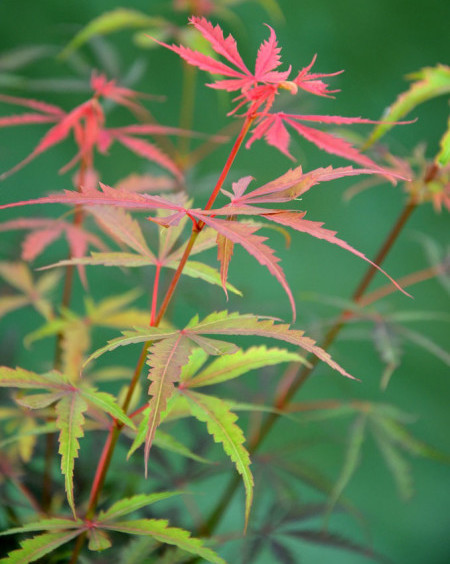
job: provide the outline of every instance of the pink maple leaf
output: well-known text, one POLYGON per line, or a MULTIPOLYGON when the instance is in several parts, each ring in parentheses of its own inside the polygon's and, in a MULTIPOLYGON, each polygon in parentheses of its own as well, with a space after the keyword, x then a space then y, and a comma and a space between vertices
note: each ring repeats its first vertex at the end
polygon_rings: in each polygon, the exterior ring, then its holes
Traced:
POLYGON ((260 116, 258 122, 246 144, 247 149, 251 146, 253 142, 264 137, 268 144, 275 147, 284 154, 294 161, 294 158, 289 151, 290 135, 285 125, 286 124, 293 128, 297 133, 323 150, 327 152, 355 162, 365 167, 371 168, 373 173, 384 174, 389 180, 394 182, 394 177, 406 179, 397 172, 385 169, 376 164, 372 159, 361 153, 347 141, 339 137, 303 124, 302 121, 341 125, 348 124, 375 124, 380 122, 359 117, 352 117, 317 115, 300 115, 278 112, 260 116))
MULTIPOLYGON (((23 241, 21 258, 26 261, 32 261, 36 258, 54 241, 64 234, 69 245, 70 253, 73 258, 80 258, 84 256, 89 244, 104 251, 108 249, 97 236, 76 225, 57 219, 33 218, 20 218, 0 224, 0 232, 14 230, 30 230, 30 232, 23 241)), ((86 279, 84 269, 81 265, 77 265, 80 277, 83 283, 86 284, 86 279)))
POLYGON ((145 109, 135 101, 140 94, 130 89, 118 86, 114 81, 108 81, 104 75, 98 75, 94 73, 91 82, 94 93, 91 98, 68 112, 56 106, 30 99, 0 95, 0 101, 26 107, 36 112, 0 118, 0 127, 12 126, 24 124, 57 122, 47 132, 29 155, 14 167, 0 176, 1 181, 24 166, 36 157, 66 139, 72 131, 78 148, 76 155, 59 172, 65 172, 82 159, 88 167, 92 167, 94 149, 104 154, 115 140, 133 152, 151 161, 168 170, 180 180, 182 172, 172 159, 155 145, 145 140, 134 137, 134 135, 159 135, 180 134, 189 135, 190 133, 176 128, 164 127, 156 124, 134 125, 132 129, 122 128, 108 129, 104 127, 105 119, 103 110, 99 101, 100 97, 111 99, 137 113, 145 109))
POLYGON ((294 95, 301 89, 315 95, 329 97, 338 90, 329 90, 323 78, 338 75, 341 71, 330 73, 310 73, 316 59, 316 55, 307 66, 300 70, 294 80, 289 80, 291 66, 285 71, 276 70, 281 64, 280 51, 274 30, 269 26, 270 33, 269 38, 260 45, 256 59, 255 68, 253 72, 248 69, 238 51, 236 42, 232 35, 225 37, 222 30, 218 25, 214 26, 205 18, 191 17, 189 21, 211 45, 212 49, 226 60, 227 64, 184 46, 168 45, 158 41, 162 45, 175 52, 187 62, 204 70, 227 78, 208 84, 211 88, 242 92, 234 99, 238 104, 230 114, 247 105, 245 115, 256 118, 256 126, 245 146, 249 148, 255 140, 264 138, 268 144, 274 146, 287 156, 293 158, 289 151, 290 135, 285 124, 293 128, 303 137, 325 151, 353 161, 384 175, 391 181, 397 176, 394 172, 384 170, 346 141, 328 133, 309 127, 299 122, 310 121, 332 124, 381 123, 376 121, 355 117, 327 116, 311 116, 279 113, 270 113, 276 96, 282 90, 287 90, 294 95))
POLYGON ((276 70, 281 64, 280 51, 274 30, 269 26, 270 33, 269 38, 260 45, 256 59, 254 71, 249 70, 238 51, 236 42, 231 34, 225 37, 219 25, 213 26, 206 18, 191 17, 189 21, 210 42, 212 49, 231 64, 226 64, 212 57, 183 46, 171 45, 156 41, 181 56, 186 62, 208 72, 228 77, 207 85, 212 88, 223 89, 230 92, 240 90, 242 94, 235 100, 241 100, 238 108, 246 103, 250 103, 249 113, 253 112, 264 103, 266 111, 270 108, 279 89, 284 89, 296 93, 301 88, 315 94, 322 95, 328 95, 333 91, 327 91, 327 85, 317 79, 327 76, 333 76, 333 74, 310 74, 309 71, 315 60, 299 72, 297 78, 293 81, 287 80, 291 72, 291 66, 285 71, 276 70))

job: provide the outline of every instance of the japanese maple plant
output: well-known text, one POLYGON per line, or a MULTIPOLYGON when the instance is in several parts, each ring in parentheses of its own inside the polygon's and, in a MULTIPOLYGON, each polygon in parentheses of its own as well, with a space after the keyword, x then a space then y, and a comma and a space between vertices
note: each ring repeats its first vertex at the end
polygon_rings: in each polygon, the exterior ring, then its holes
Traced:
MULTIPOLYGON (((69 207, 60 217, 14 217, 0 223, 0 231, 26 230, 20 262, 0 262, 0 276, 19 292, 0 301, 2 314, 30 304, 42 318, 42 326, 27 337, 27 344, 50 335, 56 337, 54 361, 44 372, 37 367, 0 367, 0 386, 11 389, 9 406, 4 408, 11 423, 0 462, 6 481, 17 488, 22 499, 16 510, 11 509, 9 535, 19 535, 20 547, 11 543, 1 563, 31 562, 45 557, 51 561, 83 562, 98 561, 94 551, 104 551, 107 562, 132 562, 133 549, 147 562, 182 561, 201 558, 210 562, 223 562, 220 539, 208 539, 224 507, 209 519, 196 517, 189 531, 176 525, 175 496, 185 499, 196 495, 187 491, 193 467, 217 468, 201 451, 194 451, 176 421, 195 417, 230 459, 245 489, 241 534, 250 522, 254 485, 250 456, 271 426, 257 432, 249 449, 235 411, 258 410, 258 406, 217 395, 208 388, 242 376, 254 369, 289 362, 294 371, 302 364, 309 371, 320 360, 340 377, 355 378, 325 350, 294 324, 296 316, 294 293, 263 228, 299 231, 345 249, 369 264, 369 277, 357 298, 361 296, 377 269, 401 292, 408 293, 374 262, 315 219, 307 218, 301 196, 321 183, 358 175, 376 175, 394 184, 408 177, 399 167, 380 165, 345 139, 315 126, 378 123, 358 117, 295 114, 275 110, 279 96, 309 95, 330 98, 334 92, 325 81, 337 75, 314 72, 315 60, 297 72, 283 65, 274 29, 267 26, 268 37, 259 47, 253 71, 243 62, 234 38, 202 17, 191 17, 190 22, 209 44, 209 55, 182 45, 161 44, 191 65, 214 75, 209 88, 235 93, 229 116, 240 126, 234 140, 208 139, 206 143, 231 143, 231 148, 203 207, 196 207, 185 173, 190 157, 177 155, 168 136, 207 137, 199 133, 157 124, 142 104, 142 95, 95 72, 91 79, 92 97, 68 112, 55 105, 29 98, 0 95, 0 102, 25 107, 27 112, 0 118, 0 127, 49 123, 49 129, 33 151, 21 163, 2 175, 3 180, 54 146, 73 136, 77 152, 61 172, 74 169, 74 186, 52 194, 1 205, 1 209, 38 205, 53 210, 52 203, 69 207), (235 244, 239 245, 277 280, 287 296, 292 312, 291 322, 244 311, 227 311, 219 294, 216 309, 201 319, 196 315, 179 328, 167 316, 169 306, 176 311, 181 276, 216 285, 218 293, 241 293, 227 278, 235 244), (229 175, 238 152, 261 139, 293 160, 288 144, 293 133, 325 152, 348 160, 352 164, 335 168, 327 166, 306 171, 299 164, 261 186, 249 175, 231 183, 229 175), (164 175, 131 175, 114 187, 103 184, 96 169, 96 154, 106 154, 114 142, 163 169, 164 175), (108 291, 109 267, 119 267, 125 276, 128 269, 147 268, 154 274, 150 285, 95 302, 90 298, 86 267, 103 266, 104 292, 108 291), (167 465, 166 451, 190 461, 182 489, 153 490, 152 462, 167 465), (62 235, 67 239, 70 255, 34 274, 28 265, 62 235), (116 485, 107 484, 115 465, 134 474, 137 462, 147 479, 135 477, 143 491, 122 487, 116 470, 116 485), (104 102, 122 106, 136 118, 131 125, 108 128, 104 102), (121 332, 93 352, 91 336, 98 326, 121 332), (198 254, 216 247, 219 268, 196 259, 198 254), (74 289, 85 294, 85 313, 74 313, 74 289), (143 292, 149 297, 149 311, 131 305, 143 292), (113 364, 118 347, 124 347, 125 366, 113 364), (246 336, 261 338, 261 344, 243 349, 246 336), (162 501, 171 522, 151 505, 162 501), (42 453, 43 464, 32 465, 35 450, 42 453), (142 537, 141 544, 127 542, 126 534, 142 537), (61 280, 62 298, 54 296, 61 280), (83 285, 73 285, 77 274, 83 285)), ((281 415, 299 384, 286 377, 278 399, 268 409, 272 423, 281 415)), ((371 556, 369 550, 341 540, 342 547, 371 556)))

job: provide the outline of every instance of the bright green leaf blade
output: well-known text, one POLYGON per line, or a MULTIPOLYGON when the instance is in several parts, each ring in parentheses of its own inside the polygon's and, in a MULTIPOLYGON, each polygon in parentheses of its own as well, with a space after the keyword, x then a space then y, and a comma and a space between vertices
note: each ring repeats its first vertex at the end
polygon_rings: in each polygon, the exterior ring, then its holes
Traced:
MULTIPOLYGON (((406 115, 417 106, 426 101, 433 98, 450 92, 450 67, 443 65, 438 65, 435 67, 426 67, 415 73, 408 76, 414 81, 408 90, 398 96, 397 100, 388 108, 383 117, 383 121, 392 122, 398 121, 406 115)), ((382 123, 375 127, 365 146, 371 145, 380 138, 393 127, 394 123, 382 123)))
POLYGON ((348 445, 343 466, 337 481, 330 496, 328 513, 329 515, 334 507, 357 468, 359 462, 362 445, 365 437, 365 433, 367 418, 367 414, 363 413, 355 419, 350 433, 348 445))
POLYGON ((83 521, 79 519, 52 518, 50 519, 41 519, 37 522, 30 523, 0 533, 0 536, 27 532, 42 531, 67 531, 67 529, 80 529, 83 525, 83 521))
POLYGON ((191 333, 204 334, 233 335, 252 335, 276 339, 296 345, 313 354, 333 368, 349 378, 355 379, 333 360, 329 354, 320 347, 316 345, 315 341, 310 338, 305 336, 303 331, 290 329, 289 325, 282 323, 278 323, 273 319, 263 318, 250 314, 229 313, 226 311, 212 313, 200 322, 196 319, 192 320, 186 328, 184 332, 191 337, 191 333))
POLYGON ((87 410, 88 404, 79 392, 75 391, 62 399, 56 406, 56 411, 57 415, 56 424, 60 431, 59 438, 59 453, 61 456, 61 470, 65 480, 65 488, 69 505, 76 519, 76 516, 73 489, 73 482, 74 462, 78 455, 79 445, 78 439, 84 436, 83 426, 85 421, 83 413, 87 410))
POLYGON ((441 139, 440 144, 440 150, 438 154, 435 159, 435 162, 439 165, 443 167, 450 163, 450 117, 447 123, 447 130, 441 139))
POLYGON ((231 355, 222 356, 216 359, 207 367, 196 376, 186 382, 187 387, 192 388, 216 384, 236 378, 252 370, 285 362, 306 362, 304 358, 297 354, 283 349, 273 348, 268 348, 264 346, 253 347, 245 351, 239 350, 235 353, 231 355))
POLYGON ((115 398, 111 394, 104 392, 100 392, 93 388, 84 388, 80 390, 80 392, 86 400, 94 405, 102 411, 107 413, 124 424, 127 425, 133 429, 135 429, 135 424, 123 411, 119 405, 117 405, 115 398))
POLYGON ((190 380, 202 367, 208 359, 208 354, 201 348, 197 348, 192 351, 188 362, 183 368, 180 376, 180 380, 183 381, 190 380))
MULTIPOLYGON (((220 274, 218 270, 206 264, 196 261, 188 261, 183 269, 183 273, 193 278, 201 279, 211 284, 222 287, 222 283, 220 274)), ((231 292, 240 296, 243 295, 241 291, 231 284, 227 282, 226 287, 231 292)), ((173 262, 166 265, 167 267, 175 269, 178 267, 178 263, 173 262)))
POLYGON ((133 521, 117 522, 109 524, 105 528, 115 531, 135 535, 143 535, 150 536, 161 542, 176 546, 190 553, 203 558, 209 562, 216 564, 226 564, 226 562, 211 550, 205 547, 202 540, 190 537, 190 533, 185 530, 168 526, 168 522, 164 520, 150 519, 143 519, 133 521))
POLYGON ((184 394, 188 400, 192 414, 195 417, 199 420, 206 423, 208 432, 214 439, 215 443, 221 443, 225 452, 231 459, 235 465, 238 472, 242 476, 246 493, 245 528, 247 527, 253 496, 253 487, 254 483, 252 474, 250 470, 251 461, 248 452, 243 445, 245 438, 243 432, 236 424, 237 416, 231 412, 227 403, 218 398, 190 391, 185 391, 184 394))
POLYGON ((159 18, 151 17, 139 11, 122 8, 119 8, 109 12, 105 12, 93 20, 76 35, 63 50, 58 57, 65 58, 96 35, 105 35, 117 31, 130 28, 135 28, 161 25, 164 21, 159 18))
POLYGON ((40 558, 53 551, 60 546, 68 542, 80 534, 80 531, 72 531, 68 532, 46 533, 26 540, 21 543, 21 548, 13 551, 6 557, 0 560, 0 564, 28 564, 40 558))
POLYGON ((111 521, 138 510, 149 505, 165 499, 167 499, 180 494, 180 492, 175 491, 173 492, 162 492, 151 494, 142 494, 120 500, 112 505, 108 510, 100 512, 97 520, 102 522, 111 521))
POLYGON ((161 431, 159 428, 156 432, 154 440, 154 445, 158 447, 191 459, 199 462, 206 463, 212 463, 208 460, 195 454, 182 443, 169 434, 161 431))

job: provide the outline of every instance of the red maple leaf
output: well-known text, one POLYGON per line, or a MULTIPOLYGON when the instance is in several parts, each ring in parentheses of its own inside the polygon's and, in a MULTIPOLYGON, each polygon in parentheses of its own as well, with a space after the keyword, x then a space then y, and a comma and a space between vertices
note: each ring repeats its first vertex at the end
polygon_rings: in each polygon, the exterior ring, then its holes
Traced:
POLYGON ((225 37, 222 30, 218 25, 214 26, 204 18, 191 17, 189 21, 209 42, 216 53, 227 60, 227 64, 184 46, 170 45, 156 41, 179 55, 188 63, 206 71, 227 77, 209 84, 211 88, 242 92, 235 99, 239 104, 229 113, 232 114, 242 107, 247 106, 244 115, 256 117, 256 125, 246 145, 248 149, 256 139, 264 138, 267 142, 291 158, 288 147, 290 136, 285 123, 291 126, 303 137, 313 143, 321 149, 373 169, 392 181, 397 175, 378 166, 368 157, 362 154, 348 142, 335 136, 299 123, 299 121, 311 121, 335 124, 372 123, 381 123, 376 121, 355 117, 327 116, 313 116, 279 113, 270 113, 276 96, 281 90, 286 90, 295 95, 301 89, 315 95, 328 97, 337 90, 328 90, 328 85, 321 79, 338 74, 343 71, 332 73, 309 73, 317 57, 312 58, 311 63, 299 71, 295 79, 289 80, 291 66, 285 71, 276 70, 281 64, 280 51, 274 31, 269 25, 270 37, 259 46, 254 71, 248 69, 238 51, 236 41, 231 34, 225 37))
POLYGON ((133 135, 157 135, 182 134, 187 135, 191 133, 178 129, 152 124, 136 125, 120 128, 109 129, 104 126, 105 120, 103 109, 99 101, 100 97, 110 99, 137 113, 144 108, 135 100, 142 95, 127 88, 117 86, 115 81, 108 81, 104 75, 98 75, 93 73, 91 83, 94 92, 92 97, 69 112, 65 111, 57 106, 30 99, 0 95, 0 101, 30 108, 35 112, 0 118, 0 127, 19 125, 24 124, 57 122, 46 133, 32 152, 23 160, 11 169, 0 176, 1 181, 24 166, 36 157, 66 139, 72 131, 78 148, 77 153, 69 163, 62 168, 60 172, 65 172, 82 159, 87 167, 91 167, 95 148, 101 153, 106 153, 113 141, 117 141, 133 152, 151 161, 155 162, 178 178, 182 178, 182 172, 172 159, 155 145, 144 139, 137 138, 133 135))

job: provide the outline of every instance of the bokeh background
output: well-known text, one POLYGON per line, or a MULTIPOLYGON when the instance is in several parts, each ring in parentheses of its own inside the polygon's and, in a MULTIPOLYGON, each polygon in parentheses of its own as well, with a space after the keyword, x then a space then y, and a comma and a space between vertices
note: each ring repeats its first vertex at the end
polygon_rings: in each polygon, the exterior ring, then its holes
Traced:
MULTIPOLYGON (((385 108, 408 86, 404 76, 425 66, 448 63, 450 51, 448 32, 450 3, 439 0, 278 1, 283 18, 254 1, 229 6, 230 14, 220 23, 237 38, 242 57, 251 65, 260 42, 267 37, 266 22, 275 27, 285 61, 300 69, 317 53, 316 72, 346 70, 331 81, 340 91, 334 100, 303 96, 288 103, 292 112, 380 118, 385 108)), ((103 68, 137 90, 167 97, 164 102, 149 102, 160 123, 175 126, 179 123, 182 67, 175 54, 159 49, 142 49, 133 39, 134 30, 125 30, 84 46, 70 64, 53 57, 81 27, 106 10, 124 5, 116 0, 84 0, 62 2, 53 0, 0 0, 0 54, 20 46, 48 46, 48 55, 20 69, 0 69, 0 90, 5 93, 44 99, 68 109, 84 100, 87 68, 103 68)), ((365 519, 364 527, 346 515, 333 518, 331 528, 357 541, 366 540, 366 528, 375 549, 399 564, 443 564, 450 560, 450 477, 448 467, 425 459, 411 460, 416 493, 407 503, 399 499, 394 483, 373 442, 368 439, 358 469, 345 494, 365 519)), ((354 327, 333 346, 332 355, 362 382, 349 382, 321 366, 301 391, 301 399, 353 398, 393 404, 415 417, 411 429, 418 438, 449 454, 450 376, 444 362, 415 345, 405 345, 402 362, 385 393, 379 387, 383 366, 372 342, 352 339, 354 327)), ((282 237, 274 233, 273 240, 298 304, 297 326, 319 337, 323 319, 333 317, 339 311, 318 296, 349 298, 365 269, 365 263, 337 248, 304 235, 293 236, 289 250, 285 249, 282 237)), ((338 230, 339 236, 369 256, 373 256, 406 202, 401 185, 381 184, 347 202, 342 197, 351 183, 343 180, 313 189, 300 203, 310 219, 324 221, 328 228, 338 230)), ((238 250, 230 269, 230 280, 244 292, 245 299, 231 296, 228 304, 217 289, 184 281, 170 313, 184 324, 196 310, 202 315, 222 307, 290 319, 289 305, 282 291, 263 268, 238 250)), ((344 455, 349 419, 337 423, 297 426, 288 421, 281 422, 268 441, 267 451, 282 440, 319 465, 331 481, 337 479, 344 455)), ((424 234, 443 246, 448 242, 448 215, 436 213, 428 203, 416 211, 383 266, 396 279, 430 264, 420 242, 424 234)), ((73 147, 69 142, 48 152, 0 185, 1 203, 70 187, 70 173, 60 177, 54 172, 71 158, 73 147)), ((418 118, 415 124, 395 128, 385 139, 393 153, 406 156, 419 142, 425 142, 428 156, 435 154, 448 117, 448 99, 442 97, 422 105, 409 117, 418 118)), ((3 363, 31 367, 52 357, 53 343, 45 341, 29 350, 22 347, 20 335, 37 327, 37 319, 26 310, 2 319, 0 351, 3 363)), ((261 184, 282 174, 292 164, 283 156, 261 142, 239 155, 228 181, 250 174, 261 184)), ((227 124, 230 100, 203 86, 209 77, 199 72, 193 129, 214 134, 227 124)), ((448 312, 448 295, 435 279, 412 287, 413 301, 397 293, 383 302, 382 310, 448 312)), ((30 152, 46 129, 38 126, 0 130, 0 170, 7 170, 30 152)), ((229 149, 224 145, 188 174, 189 192, 201 203, 209 192, 229 149)), ((104 182, 112 184, 132 171, 148 171, 148 164, 114 147, 111 156, 97 161, 104 182)), ((366 561, 361 557, 298 543, 298 563, 356 563, 366 561)), ((293 136, 292 151, 306 170, 330 164, 344 164, 293 136)), ((113 268, 108 273, 108 288, 98 281, 98 273, 89 271, 93 298, 131 288, 134 279, 113 268)), ((448 323, 419 320, 412 327, 443 348, 448 347, 448 323)), ((269 370, 248 380, 245 390, 235 386, 234 391, 246 394, 252 389, 268 401, 278 372, 269 370)), ((185 14, 172 12, 171 3, 130 0, 127 7, 183 22, 185 14)), ((21 236, 1 234, 0 259, 12 260, 21 236)), ((242 514, 242 501, 238 496, 223 522, 222 531, 233 529, 242 514)), ((59 259, 66 249, 55 246, 37 266, 59 259)), ((214 492, 226 482, 222 478, 200 487, 214 492)), ((308 502, 309 490, 300 484, 297 494, 308 502)), ((272 484, 260 483, 256 491, 263 493, 272 484)), ((232 545, 224 555, 236 562, 232 545)), ((0 115, 11 114, 11 108, 1 105, 0 115)), ((369 133, 368 126, 354 126, 362 134, 369 133)), ((379 274, 372 287, 386 284, 379 274)), ((119 111, 110 117, 125 124, 119 111)), ((255 520, 264 506, 255 504, 255 520)), ((262 554, 257 562, 274 561, 262 554)))

